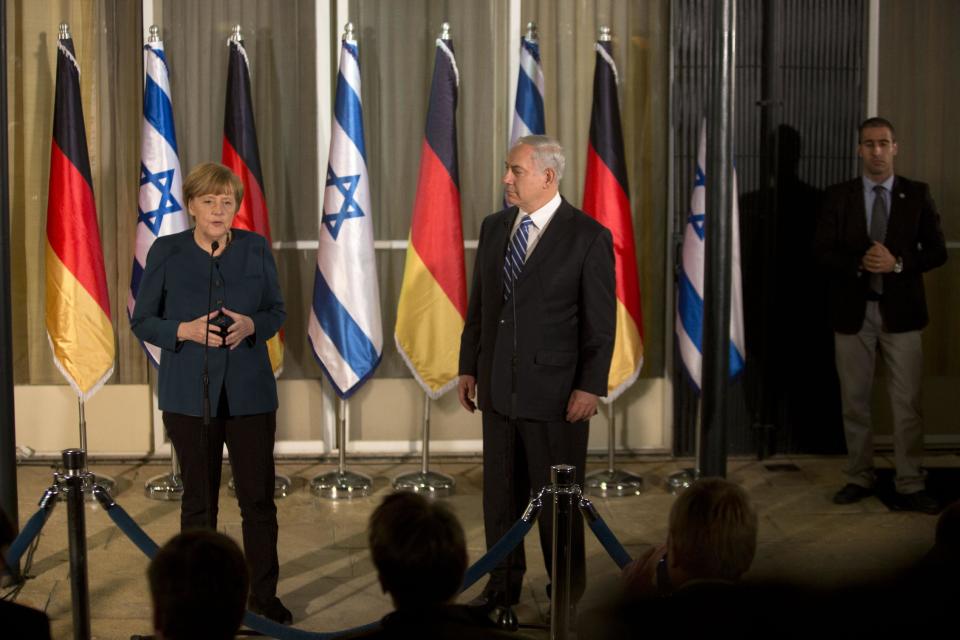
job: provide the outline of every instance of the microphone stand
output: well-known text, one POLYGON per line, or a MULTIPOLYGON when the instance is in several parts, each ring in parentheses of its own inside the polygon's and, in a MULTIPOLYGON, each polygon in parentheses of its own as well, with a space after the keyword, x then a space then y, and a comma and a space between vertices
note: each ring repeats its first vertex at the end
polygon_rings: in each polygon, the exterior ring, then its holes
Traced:
POLYGON ((208 302, 206 310, 207 317, 206 321, 203 357, 202 388, 202 407, 201 446, 204 461, 203 468, 203 486, 206 524, 208 528, 214 528, 211 512, 212 508, 210 493, 210 483, 209 427, 211 416, 211 411, 209 389, 209 379, 208 356, 210 328, 209 317, 211 310, 213 273, 215 254, 219 247, 219 241, 213 241, 210 253, 210 262, 208 280, 208 302))

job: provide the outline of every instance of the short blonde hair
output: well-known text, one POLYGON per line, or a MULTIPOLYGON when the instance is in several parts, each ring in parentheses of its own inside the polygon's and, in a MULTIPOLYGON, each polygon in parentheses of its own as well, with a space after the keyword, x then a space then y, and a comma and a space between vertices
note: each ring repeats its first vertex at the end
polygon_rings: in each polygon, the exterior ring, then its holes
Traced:
POLYGON ((743 488, 722 478, 705 478, 696 482, 678 497, 671 510, 669 520, 669 530, 671 563, 684 569, 692 578, 737 581, 749 568, 755 555, 757 542, 758 518, 746 492, 743 488))
POLYGON ((207 162, 194 167, 183 182, 183 194, 184 200, 187 206, 192 199, 209 194, 232 194, 236 201, 236 209, 239 210, 243 197, 244 191, 243 184, 239 177, 227 167, 219 163, 207 162))

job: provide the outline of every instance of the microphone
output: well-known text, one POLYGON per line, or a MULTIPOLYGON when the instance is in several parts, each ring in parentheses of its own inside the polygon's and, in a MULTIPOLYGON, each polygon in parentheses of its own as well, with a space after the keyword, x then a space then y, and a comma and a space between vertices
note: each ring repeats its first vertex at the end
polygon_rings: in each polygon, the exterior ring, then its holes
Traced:
MULTIPOLYGON (((208 352, 208 346, 210 331, 209 317, 206 324, 204 345, 202 381, 203 389, 203 424, 207 427, 210 423, 210 416, 211 412, 210 408, 209 385, 208 352)), ((214 255, 220 246, 218 241, 213 241, 211 246, 208 282, 208 302, 206 312, 208 316, 211 310, 214 259, 214 255)))

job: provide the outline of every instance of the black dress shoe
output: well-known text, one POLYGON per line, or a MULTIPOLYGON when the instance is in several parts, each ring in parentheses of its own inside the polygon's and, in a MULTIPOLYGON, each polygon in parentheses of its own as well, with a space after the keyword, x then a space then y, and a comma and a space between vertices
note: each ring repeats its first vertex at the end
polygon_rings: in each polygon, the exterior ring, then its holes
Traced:
POLYGON ((855 503, 874 494, 874 489, 865 487, 852 483, 848 483, 839 491, 833 497, 833 503, 842 505, 855 503))
POLYGON ((283 604, 279 598, 273 597, 265 601, 252 597, 248 601, 248 607, 251 612, 260 615, 280 624, 289 626, 292 622, 292 613, 283 604))
POLYGON ((928 514, 935 514, 939 513, 941 506, 938 500, 923 490, 916 492, 907 494, 897 493, 894 508, 897 510, 922 512, 928 514))

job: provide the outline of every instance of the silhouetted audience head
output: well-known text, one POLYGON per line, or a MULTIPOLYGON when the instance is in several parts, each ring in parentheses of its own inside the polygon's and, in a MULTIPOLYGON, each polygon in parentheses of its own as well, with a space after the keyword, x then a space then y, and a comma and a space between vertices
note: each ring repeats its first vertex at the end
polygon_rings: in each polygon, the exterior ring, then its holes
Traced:
POLYGON ((705 478, 695 483, 678 497, 670 512, 667 550, 673 584, 693 579, 712 579, 736 581, 749 569, 755 555, 757 542, 758 519, 745 490, 736 484, 720 478, 705 478))
POLYGON ((369 547, 383 590, 390 594, 397 609, 407 609, 449 603, 457 593, 462 583, 468 560, 464 531, 458 520, 444 504, 431 501, 416 493, 400 492, 386 496, 372 514, 369 524, 369 547))
POLYGON ((156 636, 165 640, 185 640, 190 639, 225 640, 234 638, 239 627, 244 613, 249 585, 248 570, 241 550, 233 540, 217 532, 206 530, 190 530, 175 536, 162 547, 149 565, 148 576, 153 608, 153 618, 156 636))

